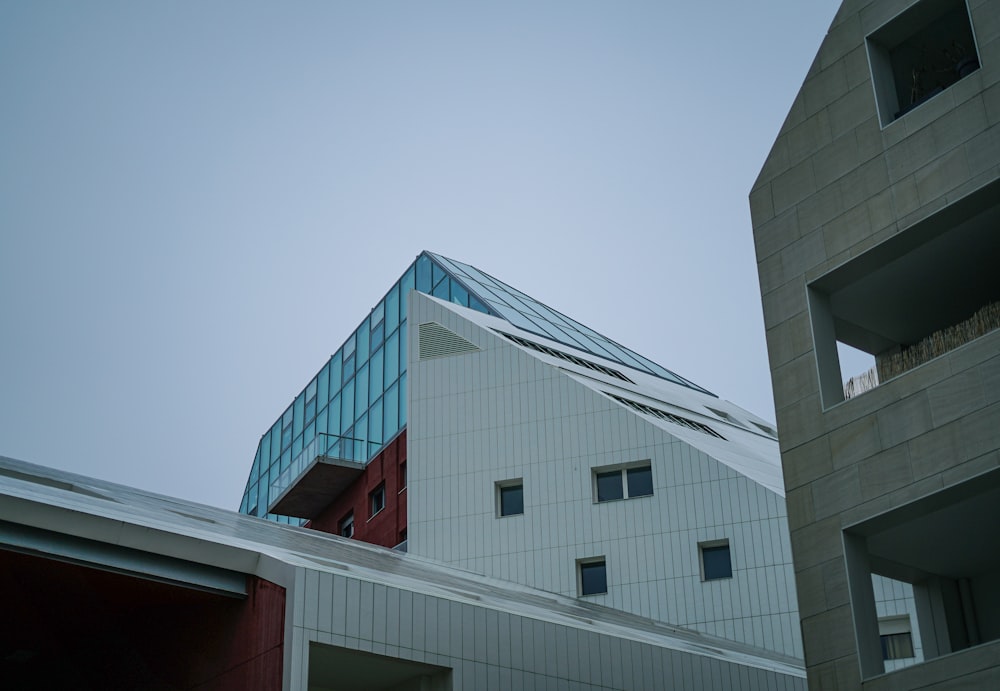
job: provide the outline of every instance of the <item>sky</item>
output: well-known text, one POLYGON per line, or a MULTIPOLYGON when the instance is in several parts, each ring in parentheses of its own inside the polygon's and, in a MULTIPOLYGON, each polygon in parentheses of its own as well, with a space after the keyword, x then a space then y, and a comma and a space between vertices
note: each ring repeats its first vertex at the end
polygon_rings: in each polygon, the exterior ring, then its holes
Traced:
POLYGON ((0 454, 224 508, 237 509, 259 438, 424 248, 473 265, 769 421, 774 413, 747 196, 839 5, 836 0, 686 3, 624 1, 384 2, 174 2, 9 0, 0 11, 0 454))

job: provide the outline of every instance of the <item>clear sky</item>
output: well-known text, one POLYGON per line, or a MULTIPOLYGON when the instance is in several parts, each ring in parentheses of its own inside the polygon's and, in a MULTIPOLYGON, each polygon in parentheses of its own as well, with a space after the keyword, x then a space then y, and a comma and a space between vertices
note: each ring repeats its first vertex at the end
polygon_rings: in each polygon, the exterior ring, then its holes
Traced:
POLYGON ((0 3, 0 454, 235 510, 260 436, 423 248, 470 263, 743 407, 774 420, 747 195, 839 4, 836 0, 682 2, 415 2, 139 2, 12 0, 0 3))

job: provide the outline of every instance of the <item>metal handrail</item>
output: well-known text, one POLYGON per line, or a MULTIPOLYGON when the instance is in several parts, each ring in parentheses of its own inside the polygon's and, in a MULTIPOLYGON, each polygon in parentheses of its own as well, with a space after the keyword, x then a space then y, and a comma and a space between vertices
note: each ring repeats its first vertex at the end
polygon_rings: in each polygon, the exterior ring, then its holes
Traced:
POLYGON ((297 480, 300 475, 309 467, 316 458, 327 457, 362 463, 367 462, 382 445, 382 443, 363 439, 320 432, 292 461, 290 465, 270 486, 268 499, 269 505, 297 480))

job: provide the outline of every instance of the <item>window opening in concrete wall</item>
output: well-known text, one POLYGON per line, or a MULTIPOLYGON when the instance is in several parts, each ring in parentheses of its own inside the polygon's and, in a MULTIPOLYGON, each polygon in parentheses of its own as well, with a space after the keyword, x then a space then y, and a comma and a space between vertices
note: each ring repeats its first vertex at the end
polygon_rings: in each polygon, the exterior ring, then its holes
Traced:
POLYGON ((887 125, 979 69, 979 57, 965 0, 922 0, 894 18, 867 37, 867 47, 880 119, 883 127, 887 125))
POLYGON ((699 543, 700 559, 702 570, 702 580, 707 581, 728 578, 732 578, 732 568, 730 548, 728 539, 723 539, 699 543))
POLYGON ((385 487, 383 483, 370 493, 370 502, 371 516, 373 517, 385 508, 385 487))
POLYGON ((594 502, 598 503, 623 499, 627 499, 653 495, 653 482, 650 462, 646 461, 635 464, 608 466, 594 469, 593 480, 594 502))
POLYGON ((877 386, 949 351, 1000 327, 1000 235, 994 231, 1000 224, 1000 180, 983 187, 826 274, 808 286, 809 307, 823 404, 825 408, 845 400, 844 383, 853 373, 842 367, 838 342, 874 357, 877 386))
POLYGON ((507 480, 496 483, 497 516, 501 517, 524 514, 523 487, 523 480, 519 478, 517 479, 507 480))
POLYGON ((350 511, 339 523, 338 532, 342 537, 351 538, 354 536, 354 518, 353 511, 350 511))
POLYGON ((874 388, 878 385, 878 374, 874 355, 857 349, 838 341, 837 348, 845 399, 851 398, 874 388))
POLYGON ((911 584, 917 621, 911 644, 919 637, 924 661, 988 643, 1000 649, 1000 470, 995 470, 892 510, 844 530, 844 543, 850 596, 862 675, 866 678, 895 670, 884 659, 872 574, 911 584))
POLYGON ((579 594, 583 596, 607 593, 607 574, 605 556, 577 560, 579 594))

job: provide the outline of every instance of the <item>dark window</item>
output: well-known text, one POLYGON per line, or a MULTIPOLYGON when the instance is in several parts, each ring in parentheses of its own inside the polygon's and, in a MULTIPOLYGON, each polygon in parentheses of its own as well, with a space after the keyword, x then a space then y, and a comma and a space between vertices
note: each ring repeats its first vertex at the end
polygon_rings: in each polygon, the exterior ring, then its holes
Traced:
POLYGON ((647 465, 595 471, 595 489, 597 502, 603 502, 635 497, 650 496, 654 493, 651 466, 647 465))
POLYGON ((652 472, 650 465, 645 467, 631 468, 627 469, 626 473, 627 477, 628 495, 630 497, 649 496, 653 494, 652 472))
POLYGON ((403 461, 399 467, 399 491, 401 491, 407 487, 407 468, 406 461, 403 461))
POLYGON ((499 487, 499 516, 505 516, 524 514, 523 496, 523 484, 519 482, 518 484, 503 485, 499 487))
POLYGON ((384 484, 380 484, 370 495, 371 516, 373 516, 380 512, 385 506, 385 489, 384 484))
POLYGON ((597 500, 600 502, 622 499, 624 496, 621 469, 609 472, 599 473, 596 474, 597 489, 597 500))
POLYGON ((704 545, 701 547, 704 579, 705 581, 732 577, 732 571, 730 549, 728 542, 721 544, 716 544, 704 545))
POLYGON ((915 657, 912 642, 912 636, 910 632, 890 634, 881 635, 880 638, 883 660, 890 660, 910 658, 915 657))
POLYGON ((354 535, 354 522, 353 511, 346 515, 340 522, 338 527, 338 531, 340 535, 346 538, 352 538, 354 535))
POLYGON ((602 559, 598 561, 592 561, 582 562, 579 564, 580 578, 580 591, 581 595, 587 595, 607 593, 607 578, 605 561, 602 559))

